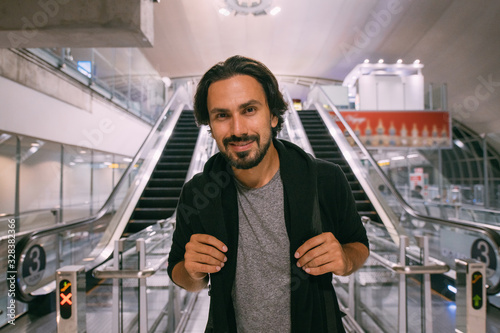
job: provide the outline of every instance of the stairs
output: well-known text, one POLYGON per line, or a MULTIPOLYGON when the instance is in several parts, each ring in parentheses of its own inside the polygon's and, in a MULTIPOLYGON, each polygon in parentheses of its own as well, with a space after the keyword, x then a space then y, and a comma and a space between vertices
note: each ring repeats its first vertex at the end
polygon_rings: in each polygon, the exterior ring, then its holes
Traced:
POLYGON ((199 129, 196 125, 193 111, 183 111, 176 125, 170 138, 165 147, 158 163, 134 211, 125 231, 125 234, 135 233, 150 225, 154 224, 159 220, 168 218, 174 213, 187 173, 195 146, 199 131, 199 129))
POLYGON ((356 202, 357 209, 360 215, 369 217, 373 222, 381 222, 374 208, 351 169, 334 140, 329 133, 322 119, 316 110, 307 110, 305 111, 299 111, 298 113, 304 128, 316 157, 340 165, 350 185, 356 202))

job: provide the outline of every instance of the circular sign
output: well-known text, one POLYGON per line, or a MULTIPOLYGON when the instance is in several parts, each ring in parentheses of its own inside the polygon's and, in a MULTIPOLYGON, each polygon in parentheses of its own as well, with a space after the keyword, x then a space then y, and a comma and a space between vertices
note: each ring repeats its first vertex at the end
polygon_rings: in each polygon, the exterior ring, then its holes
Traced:
POLYGON ((40 282, 43 276, 46 264, 46 255, 44 249, 39 245, 32 245, 26 253, 24 260, 22 264, 22 277, 26 284, 30 286, 36 285, 39 281, 40 282))
POLYGON ((475 240, 471 248, 471 257, 485 263, 486 264, 486 268, 491 270, 496 271, 497 267, 497 261, 495 253, 493 248, 490 243, 483 239, 479 238, 479 239, 475 240))

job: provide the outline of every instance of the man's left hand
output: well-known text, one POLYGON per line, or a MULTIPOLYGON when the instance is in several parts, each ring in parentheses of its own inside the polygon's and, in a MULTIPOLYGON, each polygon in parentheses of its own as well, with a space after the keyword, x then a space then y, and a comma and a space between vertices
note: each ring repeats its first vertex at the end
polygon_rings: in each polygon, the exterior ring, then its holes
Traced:
POLYGON ((297 266, 302 268, 307 273, 313 275, 320 275, 331 272, 337 275, 345 275, 351 272, 353 264, 346 254, 342 246, 331 232, 325 232, 308 240, 301 246, 297 250, 295 254, 295 258, 298 259, 297 266))

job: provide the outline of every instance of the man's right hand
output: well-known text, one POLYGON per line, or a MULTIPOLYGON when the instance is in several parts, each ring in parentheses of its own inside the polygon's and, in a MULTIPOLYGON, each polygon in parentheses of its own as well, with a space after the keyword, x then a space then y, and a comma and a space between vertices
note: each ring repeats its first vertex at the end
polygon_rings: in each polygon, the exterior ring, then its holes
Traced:
POLYGON ((226 245, 216 238, 210 235, 202 234, 193 234, 190 239, 185 248, 186 250, 184 257, 184 266, 186 271, 193 280, 200 280, 205 278, 208 273, 215 273, 221 270, 227 260, 227 258, 224 253, 228 250, 226 245))

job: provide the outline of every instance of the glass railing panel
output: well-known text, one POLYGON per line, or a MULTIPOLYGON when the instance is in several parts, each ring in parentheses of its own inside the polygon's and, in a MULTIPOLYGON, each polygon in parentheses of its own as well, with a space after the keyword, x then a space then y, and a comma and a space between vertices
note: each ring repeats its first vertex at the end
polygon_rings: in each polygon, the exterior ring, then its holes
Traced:
POLYGON ((96 213, 104 204, 114 188, 114 159, 112 154, 100 152, 93 152, 92 159, 92 199, 93 197, 91 213, 92 214, 96 213))
POLYGON ((63 203, 61 221, 67 221, 88 216, 90 215, 91 185, 92 157, 90 149, 86 148, 80 148, 73 146, 66 146, 65 144, 64 148, 62 192, 62 201, 63 203))
POLYGON ((308 139, 302 124, 296 110, 293 105, 294 105, 293 101, 291 98, 287 89, 283 87, 282 92, 283 96, 288 105, 288 110, 284 116, 285 120, 282 129, 278 134, 278 138, 287 140, 295 144, 314 156, 314 153, 308 139))
MULTIPOLYGON (((61 145, 27 137, 21 137, 20 143, 21 161, 19 176, 20 187, 19 191, 20 207, 20 211, 33 212, 40 211, 40 214, 34 212, 28 216, 29 222, 23 220, 20 224, 20 231, 29 226, 31 230, 48 225, 54 224, 54 216, 50 213, 50 209, 60 206, 61 162, 61 145)), ((86 197, 87 201, 91 197, 86 197)), ((15 191, 10 193, 15 194, 15 191)))
MULTIPOLYGON (((339 300, 346 309, 349 305, 349 298, 352 297, 354 308, 350 309, 351 314, 362 328, 367 332, 399 332, 398 325, 399 275, 380 265, 376 260, 369 258, 363 267, 355 273, 348 277, 335 277, 333 281, 339 300), (352 284, 349 290, 349 284, 352 284), (348 294, 352 292, 355 294, 348 294)), ((371 251, 376 252, 392 262, 397 262, 397 254, 392 250, 385 249, 382 245, 378 245, 375 243, 371 245, 371 251)))
POLYGON ((93 89, 127 110, 150 123, 154 123, 161 112, 166 101, 166 91, 165 86, 160 76, 139 49, 133 48, 48 48, 44 49, 28 49, 33 53, 57 67, 77 80, 93 89))
MULTIPOLYGON (((357 322, 365 332, 426 332, 426 326, 432 326, 436 332, 449 332, 454 331, 455 319, 455 303, 436 293, 425 292, 425 287, 422 274, 399 274, 413 269, 418 270, 423 267, 423 258, 410 253, 410 248, 406 248, 406 253, 404 263, 400 259, 401 251, 394 244, 379 236, 379 226, 368 224, 367 231, 371 245, 371 255, 361 269, 349 277, 334 277, 333 282, 341 305, 345 312, 357 322), (425 312, 426 303, 432 315, 429 319, 425 317, 425 312)), ((425 266, 425 270, 432 271, 439 267, 439 272, 444 272, 449 268, 443 264, 435 265, 425 266)))
POLYGON ((452 226, 454 224, 446 225, 440 225, 425 221, 419 220, 409 216, 404 216, 401 222, 409 234, 414 236, 423 235, 429 236, 430 250, 431 256, 440 260, 446 263, 453 269, 455 269, 455 258, 461 259, 472 258, 486 263, 486 275, 489 286, 496 286, 500 283, 499 252, 498 247, 494 245, 489 237, 483 233, 477 231, 464 229, 463 227, 452 226))
MULTIPOLYGON (((500 258, 497 245, 495 246, 490 235, 480 231, 467 230, 464 226, 453 226, 453 221, 443 225, 416 218, 408 214, 396 198, 396 194, 390 192, 387 188, 383 188, 382 195, 377 195, 377 199, 388 215, 402 227, 402 234, 407 234, 413 240, 415 236, 429 235, 431 256, 446 263, 453 269, 455 268, 454 258, 473 258, 487 263, 488 268, 487 273, 489 285, 496 286, 500 281, 500 268, 498 264, 500 258)), ((464 212, 459 205, 443 204, 423 199, 417 199, 410 196, 407 201, 415 211, 425 217, 430 216, 447 220, 465 220, 474 221, 471 215, 471 211, 464 212)), ((374 171, 369 161, 365 160, 364 165, 365 169, 364 173, 372 186, 383 184, 380 175, 374 171)))
MULTIPOLYGON (((500 211, 490 204, 490 208, 485 207, 485 185, 481 184, 477 174, 480 168, 476 165, 482 161, 474 161, 472 155, 468 157, 471 162, 456 166, 458 173, 468 173, 473 169, 476 174, 476 178, 471 177, 461 184, 456 184, 440 171, 435 165, 444 165, 445 156, 452 151, 444 149, 424 150, 407 149, 409 150, 389 150, 382 152, 372 151, 372 154, 386 174, 409 204, 420 212, 424 212, 433 217, 448 219, 458 219, 497 225, 500 218, 500 211), (418 194, 415 190, 416 185, 420 185, 422 189, 418 194)), ((494 196, 490 196, 490 202, 495 202, 497 194, 493 192, 494 196)), ((494 168, 490 170, 491 175, 496 172, 494 168)), ((494 182, 490 182, 490 187, 494 187, 494 182)))
MULTIPOLYGON (((33 292, 40 294, 49 293, 54 287, 52 283, 56 269, 63 265, 74 264, 93 265, 94 260, 106 260, 111 253, 103 253, 113 237, 120 237, 129 217, 124 219, 125 223, 120 224, 130 205, 134 208, 135 204, 128 201, 139 192, 135 189, 130 189, 138 184, 137 180, 148 179, 144 166, 150 168, 153 164, 144 162, 154 160, 154 156, 159 156, 158 151, 162 151, 165 141, 169 136, 168 130, 170 126, 163 126, 164 123, 175 124, 171 117, 175 110, 182 111, 183 103, 187 96, 177 93, 157 126, 163 130, 156 130, 150 133, 149 140, 145 141, 139 152, 132 161, 123 161, 130 165, 118 183, 104 208, 99 211, 96 219, 90 220, 86 219, 79 222, 81 224, 60 224, 54 229, 41 231, 30 235, 30 240, 25 244, 22 252, 18 255, 24 258, 34 246, 39 246, 47 252, 45 269, 41 269, 36 272, 40 279, 32 283, 23 278, 19 279, 19 288, 23 294, 27 295, 33 292), (122 225, 122 229, 117 229, 118 225, 122 225)), ((90 174, 91 168, 87 153, 83 154, 78 151, 74 151, 65 158, 65 166, 68 177, 78 178, 78 172, 72 168, 83 167, 86 173, 90 174)), ((90 175, 87 183, 90 188, 90 175)), ((33 265, 32 269, 38 268, 33 265)), ((75 190, 78 195, 79 190, 75 190)))
MULTIPOLYGON (((167 315, 169 295, 169 289, 171 282, 167 272, 167 264, 165 261, 160 269, 152 276, 146 279, 147 289, 147 308, 148 330, 164 331, 167 325, 168 319, 167 315)), ((153 266, 158 264, 168 256, 172 241, 172 229, 160 229, 142 237, 146 237, 146 263, 153 266)))
MULTIPOLYGON (((427 233, 431 234, 431 257, 447 263, 454 269, 455 265, 450 258, 472 258, 488 263, 489 268, 488 273, 489 294, 498 292, 500 279, 500 270, 497 264, 500 260, 498 249, 500 242, 498 226, 482 223, 464 221, 461 217, 477 218, 476 211, 464 211, 465 204, 460 204, 460 199, 464 193, 451 184, 439 173, 431 173, 427 178, 425 174, 430 168, 422 164, 428 156, 423 156, 422 150, 408 149, 382 151, 379 157, 377 151, 370 151, 376 156, 374 157, 362 146, 357 147, 356 132, 351 129, 347 136, 341 133, 329 116, 323 117, 330 109, 334 110, 326 96, 320 94, 315 105, 325 121, 331 133, 376 210, 379 216, 394 242, 398 243, 394 236, 405 235, 410 236, 410 241, 415 244, 414 236, 419 236, 427 233), (430 186, 423 186, 422 199, 411 191, 416 189, 412 181, 415 173, 422 178, 423 184, 439 184, 440 191, 430 186), (461 240, 453 248, 444 239, 454 239, 454 231, 461 240), (445 220, 432 220, 433 216, 440 218, 445 220), (450 190, 446 193, 446 185, 450 190), (390 165, 398 167, 387 168, 390 165), (448 201, 441 199, 440 195, 448 201)), ((435 149, 435 151, 426 151, 432 155, 441 150, 435 149)))

